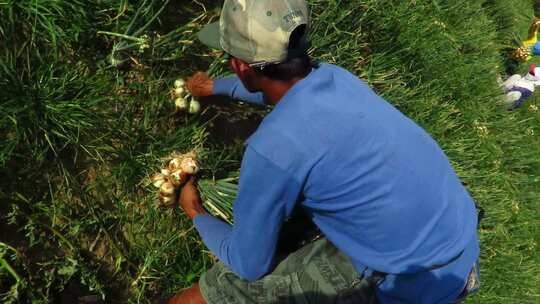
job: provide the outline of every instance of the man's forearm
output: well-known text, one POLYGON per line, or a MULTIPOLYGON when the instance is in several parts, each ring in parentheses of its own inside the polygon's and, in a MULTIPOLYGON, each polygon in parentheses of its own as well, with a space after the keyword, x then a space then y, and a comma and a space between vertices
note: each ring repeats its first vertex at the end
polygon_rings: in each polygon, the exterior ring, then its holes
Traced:
POLYGON ((253 93, 249 92, 243 85, 241 81, 238 77, 234 76, 230 76, 225 78, 215 79, 213 85, 213 91, 214 95, 224 95, 236 99, 250 103, 260 105, 266 105, 264 96, 262 92, 253 93))

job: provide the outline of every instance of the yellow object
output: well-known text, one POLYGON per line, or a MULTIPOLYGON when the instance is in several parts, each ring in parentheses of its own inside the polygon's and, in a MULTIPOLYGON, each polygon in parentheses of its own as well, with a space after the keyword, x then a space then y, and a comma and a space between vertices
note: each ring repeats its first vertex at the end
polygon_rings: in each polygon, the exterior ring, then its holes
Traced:
POLYGON ((516 49, 511 52, 510 51, 509 58, 511 59, 520 62, 525 62, 531 59, 531 52, 529 48, 523 47, 519 47, 521 48, 516 49))
POLYGON ((537 43, 538 41, 537 35, 540 28, 540 21, 536 16, 533 20, 531 25, 529 29, 527 40, 523 41, 523 46, 527 48, 531 47, 537 43))

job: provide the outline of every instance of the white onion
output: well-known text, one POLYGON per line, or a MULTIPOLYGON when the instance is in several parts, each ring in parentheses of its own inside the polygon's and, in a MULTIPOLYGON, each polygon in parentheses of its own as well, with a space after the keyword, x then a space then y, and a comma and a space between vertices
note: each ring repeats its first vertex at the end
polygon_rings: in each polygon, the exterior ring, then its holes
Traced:
POLYGON ((184 98, 180 97, 175 100, 175 105, 178 110, 184 110, 188 108, 188 104, 186 100, 184 98))
POLYGON ((160 173, 155 173, 151 178, 151 180, 153 184, 156 188, 160 188, 163 184, 165 181, 165 177, 164 175, 160 173))
POLYGON ((178 170, 174 171, 171 175, 173 177, 179 180, 180 180, 181 176, 183 172, 182 170, 178 170))
POLYGON ((185 90, 181 87, 180 88, 176 88, 174 89, 174 93, 176 97, 182 97, 183 94, 185 90))
POLYGON ((175 176, 174 175, 174 170, 175 171, 180 168, 182 160, 179 158, 174 158, 169 162, 168 169, 172 172, 173 172, 171 175, 175 176))
POLYGON ((176 88, 183 88, 185 84, 184 80, 182 79, 177 79, 176 81, 175 79, 174 86, 176 88))
POLYGON ((172 196, 160 196, 159 198, 161 202, 165 205, 169 206, 173 204, 174 204, 174 199, 176 199, 172 196))
POLYGON ((181 176, 183 172, 182 170, 176 170, 178 171, 174 171, 171 175, 173 177, 171 181, 175 187, 176 187, 180 186, 182 182, 181 177, 181 176))
POLYGON ((188 174, 194 174, 198 173, 199 169, 197 162, 192 158, 190 157, 186 157, 188 158, 183 159, 181 163, 180 167, 182 170, 184 172, 188 174))
POLYGON ((194 114, 199 113, 201 108, 201 106, 199 102, 197 100, 193 99, 194 100, 191 100, 189 107, 189 113, 194 114))
POLYGON ((173 184, 171 182, 167 181, 162 184, 160 188, 160 193, 165 196, 167 196, 171 195, 175 193, 175 188, 173 184))

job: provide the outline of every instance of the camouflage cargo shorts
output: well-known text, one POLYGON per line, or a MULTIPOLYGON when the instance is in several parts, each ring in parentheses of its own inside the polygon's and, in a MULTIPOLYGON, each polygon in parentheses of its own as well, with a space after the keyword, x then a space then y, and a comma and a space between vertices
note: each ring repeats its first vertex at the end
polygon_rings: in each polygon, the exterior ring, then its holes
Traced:
POLYGON ((360 276, 348 258, 323 237, 306 245, 284 258, 271 273, 257 281, 249 282, 242 279, 220 262, 216 263, 211 269, 202 276, 199 282, 201 291, 207 303, 212 304, 283 303, 353 303, 357 304, 370 303, 375 303, 374 289, 366 279, 359 279, 360 276))

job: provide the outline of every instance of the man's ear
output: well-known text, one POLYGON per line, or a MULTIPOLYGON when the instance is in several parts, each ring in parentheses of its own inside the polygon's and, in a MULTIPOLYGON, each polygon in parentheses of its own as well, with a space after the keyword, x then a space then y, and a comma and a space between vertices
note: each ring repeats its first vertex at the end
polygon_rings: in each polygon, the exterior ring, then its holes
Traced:
POLYGON ((252 73, 253 73, 253 68, 249 66, 249 64, 245 62, 240 59, 234 57, 232 58, 231 59, 230 64, 232 69, 240 78, 244 78, 252 73))

